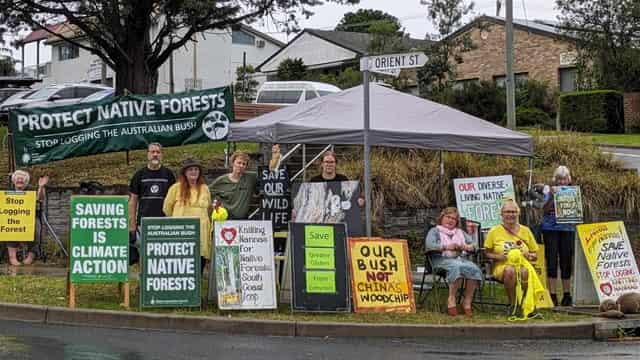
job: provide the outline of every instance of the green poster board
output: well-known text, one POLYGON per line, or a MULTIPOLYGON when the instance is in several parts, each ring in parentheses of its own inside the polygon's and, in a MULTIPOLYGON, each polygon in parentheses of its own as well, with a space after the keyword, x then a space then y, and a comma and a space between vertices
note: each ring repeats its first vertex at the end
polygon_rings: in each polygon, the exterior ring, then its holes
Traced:
POLYGON ((143 218, 141 222, 141 252, 140 303, 142 308, 149 307, 199 307, 201 303, 200 238, 199 218, 143 218))
POLYGON ((70 258, 70 277, 71 283, 95 282, 128 282, 129 248, 128 219, 128 196, 73 196, 71 200, 70 223, 70 241, 71 245, 70 258))

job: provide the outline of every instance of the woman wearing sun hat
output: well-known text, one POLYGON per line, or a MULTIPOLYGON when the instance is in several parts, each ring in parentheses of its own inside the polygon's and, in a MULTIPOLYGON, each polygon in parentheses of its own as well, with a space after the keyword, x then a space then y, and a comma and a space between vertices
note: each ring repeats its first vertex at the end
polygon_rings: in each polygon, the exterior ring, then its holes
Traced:
POLYGON ((200 245, 201 265, 203 269, 207 259, 210 260, 211 254, 211 225, 209 215, 209 210, 211 203, 211 198, 209 190, 204 180, 202 166, 196 160, 190 159, 185 159, 182 164, 178 181, 169 188, 168 192, 163 205, 163 212, 169 217, 198 217, 200 220, 200 245))

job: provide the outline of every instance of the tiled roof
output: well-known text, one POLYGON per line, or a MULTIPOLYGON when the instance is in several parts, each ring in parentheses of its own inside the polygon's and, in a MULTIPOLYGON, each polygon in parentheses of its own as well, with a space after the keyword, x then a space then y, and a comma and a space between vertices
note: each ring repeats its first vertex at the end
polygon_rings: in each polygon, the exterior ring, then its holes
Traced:
MULTIPOLYGON (((25 38, 19 41, 20 44, 25 44, 41 40, 45 40, 51 36, 51 34, 43 29, 37 29, 28 34, 25 38)), ((48 29, 55 32, 59 29, 62 23, 47 26, 48 29)))
MULTIPOLYGON (((338 31, 327 30, 305 29, 304 31, 312 34, 327 41, 356 52, 361 55, 366 54, 369 50, 370 44, 373 38, 373 34, 365 33, 338 31)), ((425 48, 431 42, 428 40, 422 40, 404 37, 402 41, 408 48, 413 48, 420 49, 425 48)))

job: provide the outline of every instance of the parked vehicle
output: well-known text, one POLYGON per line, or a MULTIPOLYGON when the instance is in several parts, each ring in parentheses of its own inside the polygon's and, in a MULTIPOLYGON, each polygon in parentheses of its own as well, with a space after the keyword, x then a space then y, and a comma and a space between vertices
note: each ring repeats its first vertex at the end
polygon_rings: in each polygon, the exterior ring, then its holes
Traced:
MULTIPOLYGON (((34 93, 38 89, 20 88, 12 88, 15 89, 19 89, 20 91, 14 93, 6 98, 0 102, 0 108, 6 103, 11 103, 17 100, 22 99, 34 93)), ((0 125, 6 126, 8 122, 8 111, 0 111, 0 125)))
POLYGON ((332 85, 318 82, 304 81, 268 81, 263 84, 258 91, 255 103, 260 104, 287 105, 292 105, 304 102, 312 99, 341 91, 341 89, 332 85))
POLYGON ((96 92, 84 98, 79 102, 81 103, 87 103, 102 100, 111 97, 115 96, 115 89, 111 88, 107 89, 96 92))
POLYGON ((17 87, 10 87, 6 88, 0 88, 0 103, 4 102, 6 100, 14 95, 18 93, 24 92, 25 90, 29 90, 29 88, 17 87))
POLYGON ((10 101, 6 101, 0 105, 0 117, 7 117, 9 111, 17 108, 28 107, 49 107, 76 104, 86 97, 96 92, 111 88, 101 85, 86 83, 73 84, 51 85, 38 90, 23 98, 14 99, 10 101))

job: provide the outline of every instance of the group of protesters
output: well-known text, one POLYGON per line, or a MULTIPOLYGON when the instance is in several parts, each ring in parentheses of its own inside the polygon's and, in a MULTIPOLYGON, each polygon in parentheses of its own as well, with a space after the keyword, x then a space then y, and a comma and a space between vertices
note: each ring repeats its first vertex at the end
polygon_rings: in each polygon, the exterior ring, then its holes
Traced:
MULTIPOLYGON (((211 213, 220 207, 225 208, 229 220, 247 220, 251 200, 256 191, 257 173, 248 170, 250 158, 247 152, 237 151, 230 156, 230 172, 219 177, 209 184, 205 181, 203 165, 193 159, 186 159, 182 162, 177 178, 171 170, 162 165, 163 155, 162 144, 150 143, 147 150, 147 164, 133 174, 129 186, 129 198, 130 264, 140 261, 137 246, 140 236, 139 225, 143 217, 198 217, 200 221, 200 242, 201 270, 211 258, 211 213)), ((516 296, 518 285, 525 294, 532 274, 523 267, 516 269, 509 260, 511 250, 517 249, 523 258, 529 261, 536 261, 538 247, 532 231, 526 226, 519 223, 520 209, 514 199, 505 199, 501 209, 502 222, 488 231, 483 250, 469 236, 479 230, 471 225, 462 230, 460 214, 455 207, 444 208, 438 218, 437 225, 426 234, 425 245, 434 267, 445 270, 449 292, 447 303, 447 313, 452 316, 458 315, 457 296, 460 288, 464 286, 462 308, 464 314, 471 317, 473 296, 483 279, 483 273, 475 262, 468 259, 466 255, 482 250, 487 258, 493 260, 491 275, 504 285, 510 304, 508 311, 512 312, 517 301, 516 296)), ((548 288, 553 305, 559 305, 556 293, 559 263, 563 293, 561 305, 571 306, 570 280, 572 273, 573 241, 575 228, 570 225, 555 223, 554 197, 557 187, 571 184, 571 176, 568 167, 560 166, 554 172, 552 186, 544 186, 544 213, 541 225, 544 238, 548 288)), ((309 181, 316 182, 347 181, 348 177, 336 172, 337 156, 330 150, 322 155, 320 174, 309 181)), ((31 264, 34 260, 34 242, 26 242, 26 255, 21 263, 17 256, 20 243, 16 242, 7 243, 10 264, 14 266, 31 264)), ((18 170, 11 175, 11 190, 21 191, 32 190, 29 186, 30 176, 26 171, 18 170)), ((37 197, 40 201, 44 198, 49 178, 45 176, 38 180, 37 197)), ((271 169, 279 163, 279 146, 273 146, 271 169)), ((364 199, 358 199, 359 206, 363 205, 364 199)))

